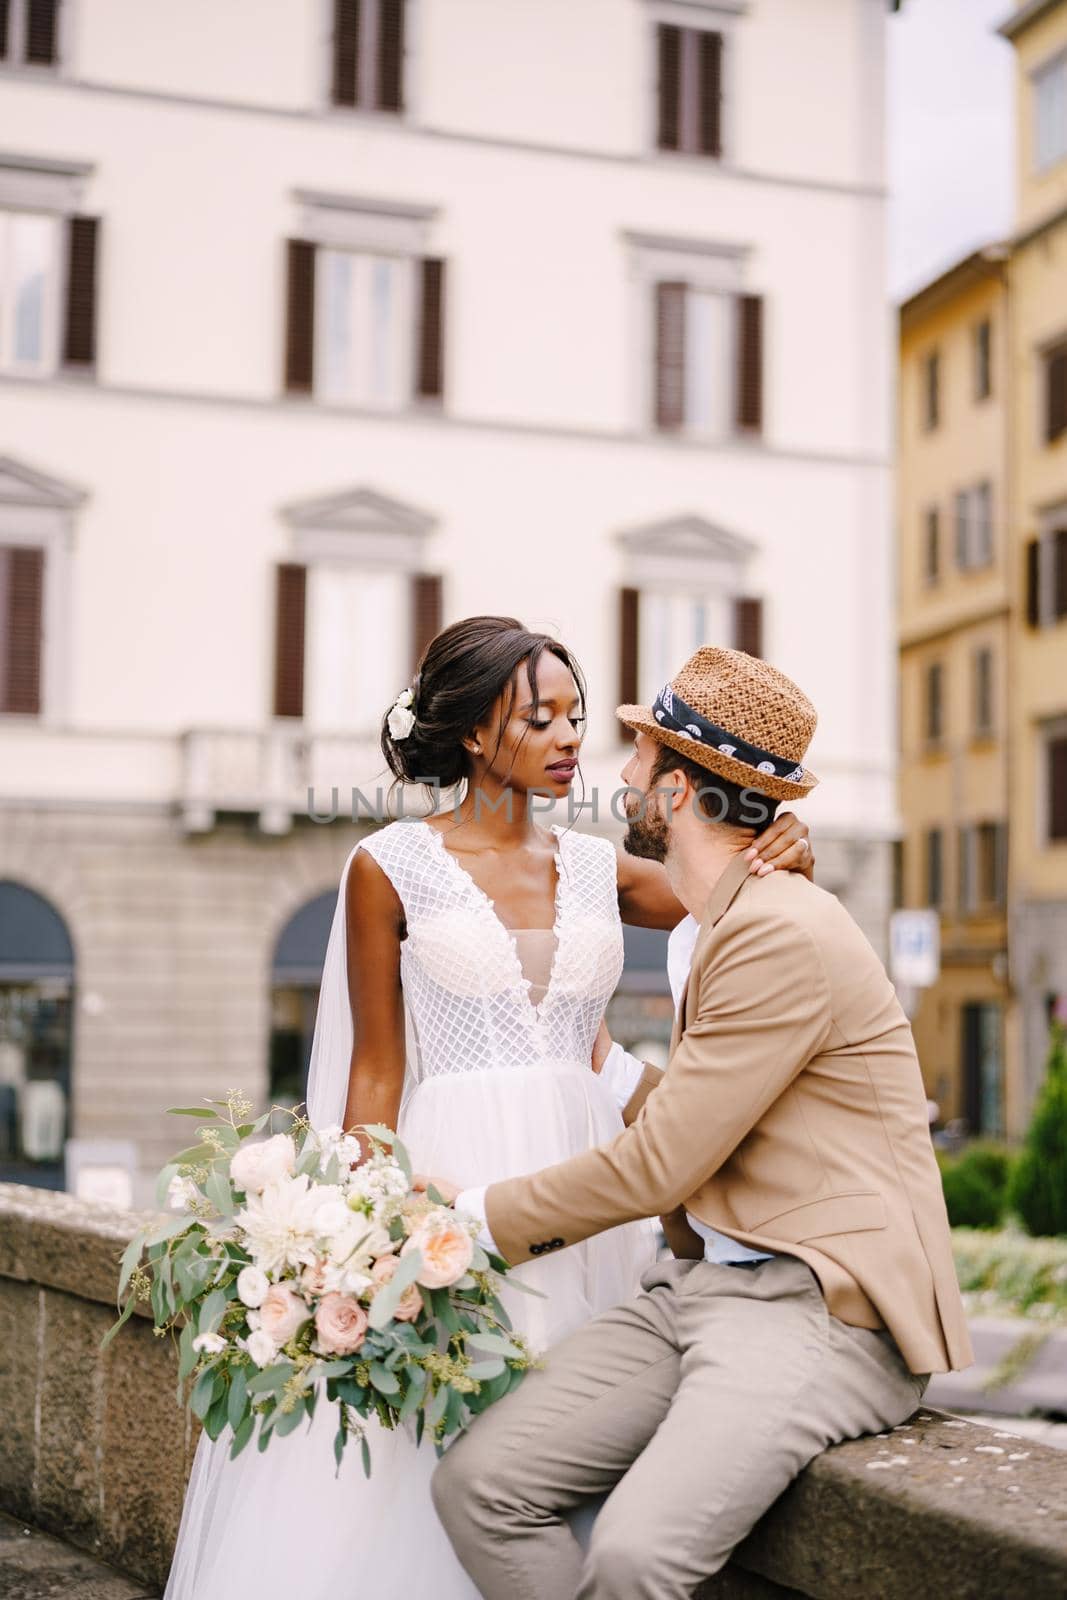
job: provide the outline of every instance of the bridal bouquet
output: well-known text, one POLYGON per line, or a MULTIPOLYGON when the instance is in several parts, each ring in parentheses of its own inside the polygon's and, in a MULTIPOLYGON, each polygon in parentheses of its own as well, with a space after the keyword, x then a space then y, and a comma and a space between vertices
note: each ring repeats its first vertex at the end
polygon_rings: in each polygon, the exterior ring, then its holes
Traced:
POLYGON ((276 1108, 250 1123, 251 1102, 235 1091, 226 1099, 172 1113, 202 1119, 198 1143, 176 1155, 160 1172, 156 1198, 178 1212, 133 1237, 122 1257, 118 1293, 121 1316, 105 1338, 111 1339, 141 1300, 150 1301, 156 1333, 178 1338, 180 1404, 189 1379, 188 1404, 213 1440, 232 1429, 231 1458, 241 1453, 256 1433, 259 1450, 298 1427, 324 1399, 336 1407, 335 1454, 339 1467, 347 1442, 360 1438, 365 1472, 371 1472, 365 1425, 372 1417, 388 1428, 412 1418, 419 1442, 427 1429, 437 1445, 518 1383, 532 1361, 497 1295, 506 1264, 479 1248, 467 1223, 434 1197, 413 1191, 407 1153, 389 1128, 367 1127, 373 1154, 359 1166, 360 1142, 339 1127, 313 1131, 306 1119, 276 1108), (290 1118, 289 1131, 260 1137, 275 1116, 290 1118))

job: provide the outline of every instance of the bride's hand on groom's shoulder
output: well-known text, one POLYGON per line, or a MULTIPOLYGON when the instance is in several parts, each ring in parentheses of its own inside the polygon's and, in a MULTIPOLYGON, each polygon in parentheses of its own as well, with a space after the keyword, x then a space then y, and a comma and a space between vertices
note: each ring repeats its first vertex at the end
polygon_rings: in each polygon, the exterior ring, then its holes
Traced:
POLYGON ((412 1186, 415 1191, 426 1193, 433 1189, 445 1205, 451 1206, 462 1191, 460 1186, 442 1178, 419 1173, 415 1173, 412 1178, 412 1186))
POLYGON ((792 812, 787 811, 780 814, 755 840, 746 853, 752 875, 765 876, 775 870, 798 871, 810 879, 814 879, 814 852, 811 845, 809 827, 792 812))

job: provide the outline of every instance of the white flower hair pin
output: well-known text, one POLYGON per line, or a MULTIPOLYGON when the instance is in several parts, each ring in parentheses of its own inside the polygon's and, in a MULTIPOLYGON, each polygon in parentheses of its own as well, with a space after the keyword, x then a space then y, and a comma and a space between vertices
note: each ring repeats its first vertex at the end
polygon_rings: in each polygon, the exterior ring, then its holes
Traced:
POLYGON ((408 687, 399 695, 388 713, 387 724, 390 736, 394 742, 399 742, 409 736, 415 724, 415 716, 411 708, 414 701, 413 691, 408 687))

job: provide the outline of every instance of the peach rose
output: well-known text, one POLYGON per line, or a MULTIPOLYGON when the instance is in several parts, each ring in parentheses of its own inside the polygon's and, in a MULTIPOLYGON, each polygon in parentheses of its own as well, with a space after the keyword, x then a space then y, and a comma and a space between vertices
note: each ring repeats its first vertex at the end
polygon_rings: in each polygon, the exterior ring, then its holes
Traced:
POLYGON ((311 1314, 306 1303, 288 1284, 277 1283, 270 1286, 259 1308, 260 1326, 279 1347, 290 1341, 311 1314))
POLYGON ((320 1349, 324 1354, 342 1356, 354 1354, 362 1345, 368 1326, 368 1314, 354 1297, 336 1292, 325 1295, 314 1314, 320 1349))
POLYGON ((416 1281, 429 1289, 448 1287, 457 1282, 467 1273, 473 1258, 474 1246, 470 1233, 453 1213, 439 1210, 411 1234, 401 1253, 405 1256, 416 1249, 422 1254, 422 1265, 416 1281))
MULTIPOLYGON (((413 1283, 408 1286, 401 1295, 393 1315, 396 1320, 412 1322, 417 1318, 422 1309, 422 1299, 417 1285, 413 1283)), ((399 1259, 393 1255, 379 1258, 372 1269, 372 1278, 379 1288, 391 1281, 399 1267, 399 1259)))

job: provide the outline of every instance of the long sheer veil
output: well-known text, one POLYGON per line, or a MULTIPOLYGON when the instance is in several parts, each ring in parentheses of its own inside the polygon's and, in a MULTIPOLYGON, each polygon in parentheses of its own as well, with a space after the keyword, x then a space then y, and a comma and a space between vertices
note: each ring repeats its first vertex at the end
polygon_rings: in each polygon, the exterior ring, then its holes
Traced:
POLYGON ((346 860, 342 871, 323 969, 310 1059, 307 1096, 308 1115, 313 1127, 322 1128, 343 1122, 346 1102, 354 1035, 348 987, 345 901, 347 880, 351 863, 359 847, 358 842, 346 860))

